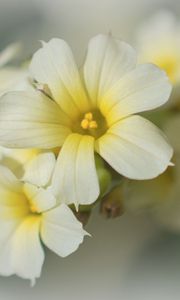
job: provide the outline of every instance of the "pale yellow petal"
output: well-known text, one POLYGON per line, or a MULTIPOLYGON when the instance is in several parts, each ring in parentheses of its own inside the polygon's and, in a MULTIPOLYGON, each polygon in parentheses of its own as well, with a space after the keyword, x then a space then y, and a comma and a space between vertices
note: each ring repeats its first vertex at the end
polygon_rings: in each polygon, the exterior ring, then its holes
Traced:
POLYGON ((67 125, 68 120, 60 110, 57 104, 48 98, 37 92, 13 92, 7 94, 1 98, 0 103, 0 144, 7 147, 18 148, 39 148, 46 149, 61 146, 67 135, 71 132, 67 125))
POLYGON ((58 159, 53 176, 52 181, 52 187, 56 196, 58 197, 60 201, 67 204, 74 203, 77 208, 79 204, 89 204, 94 202, 97 198, 99 194, 99 187, 94 158, 94 138, 90 136, 81 135, 77 134, 71 134, 66 140, 59 155, 58 159))
POLYGON ((169 164, 172 157, 173 151, 162 132, 149 121, 139 116, 132 116, 117 123, 110 128, 106 134, 97 140, 96 145, 96 150, 115 170, 126 177, 133 179, 148 179, 153 178, 165 171, 169 164))
POLYGON ((14 271, 14 273, 21 277, 25 279, 30 279, 33 285, 35 280, 40 277, 41 271, 42 266, 44 261, 44 252, 42 248, 39 235, 40 225, 41 220, 39 216, 30 216, 25 218, 23 222, 19 225, 15 232, 13 236, 12 245, 13 249, 12 254, 12 264, 14 271))
POLYGON ((100 102, 103 95, 113 85, 125 74, 130 70, 134 68, 136 64, 136 54, 133 48, 129 45, 121 41, 114 38, 110 35, 101 35, 96 36, 90 40, 86 60, 84 66, 84 77, 87 90, 91 100, 91 103, 95 106, 100 102))
POLYGON ((144 111, 153 109, 162 105, 168 100, 172 88, 168 78, 164 71, 160 70, 159 68, 154 65, 150 64, 146 64, 144 65, 140 65, 135 69, 127 74, 120 80, 108 91, 104 97, 101 102, 100 108, 102 112, 106 117, 109 126, 115 122, 129 115, 144 111))
POLYGON ((56 199, 52 193, 49 189, 41 188, 43 187, 38 187, 32 184, 26 183, 25 182, 23 189, 26 196, 29 200, 29 203, 30 209, 36 213, 41 213, 39 212, 45 211, 50 209, 56 205, 56 199))
POLYGON ((0 69, 0 96, 1 96, 5 93, 9 92, 10 91, 22 90, 28 88, 30 88, 30 83, 28 86, 28 76, 26 71, 22 69, 18 68, 6 67, 7 68, 0 69))
POLYGON ((26 167, 30 161, 34 159, 40 152, 43 152, 41 150, 33 148, 34 149, 16 149, 6 148, 2 147, 2 153, 1 164, 9 168, 16 176, 16 177, 20 179, 24 175, 26 167))
POLYGON ((14 274, 14 269, 12 263, 12 255, 13 249, 12 240, 14 233, 19 225, 21 221, 19 220, 11 220, 7 222, 4 222, 4 220, 1 220, 0 223, 0 229, 1 227, 0 234, 0 275, 5 276, 9 276, 13 274, 14 274))
POLYGON ((22 178, 23 181, 31 183, 40 187, 46 186, 50 181, 55 165, 56 161, 54 153, 50 152, 46 152, 44 153, 40 153, 38 154, 26 164, 25 169, 25 173, 23 177, 22 178))
POLYGON ((88 234, 83 230, 82 225, 75 217, 71 210, 65 204, 61 204, 60 206, 43 214, 41 229, 41 238, 45 245, 61 257, 65 257, 75 251, 76 251, 79 246, 83 241, 84 236, 88 234))
POLYGON ((84 89, 82 85, 77 67, 72 53, 70 48, 64 40, 54 38, 47 43, 43 42, 42 48, 37 51, 34 55, 32 61, 30 65, 30 70, 33 76, 38 82, 43 83, 48 85, 55 100, 59 105, 64 112, 71 117, 74 117, 78 115, 80 111, 84 112, 84 111, 88 110, 88 101, 84 89))
POLYGON ((22 189, 23 186, 9 169, 3 166, 0 166, 0 219, 5 221, 16 220, 23 217, 27 215, 29 211, 28 204, 22 189))

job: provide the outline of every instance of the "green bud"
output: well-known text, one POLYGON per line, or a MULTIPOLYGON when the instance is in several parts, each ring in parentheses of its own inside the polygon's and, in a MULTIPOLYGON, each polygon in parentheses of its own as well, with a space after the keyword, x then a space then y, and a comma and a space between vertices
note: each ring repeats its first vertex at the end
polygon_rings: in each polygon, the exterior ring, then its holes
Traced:
POLYGON ((99 168, 98 167, 97 172, 100 188, 100 197, 104 195, 106 193, 110 186, 112 178, 110 173, 107 169, 103 168, 99 168))
POLYGON ((95 154, 95 164, 97 169, 102 168, 104 168, 105 164, 104 160, 96 153, 95 154))

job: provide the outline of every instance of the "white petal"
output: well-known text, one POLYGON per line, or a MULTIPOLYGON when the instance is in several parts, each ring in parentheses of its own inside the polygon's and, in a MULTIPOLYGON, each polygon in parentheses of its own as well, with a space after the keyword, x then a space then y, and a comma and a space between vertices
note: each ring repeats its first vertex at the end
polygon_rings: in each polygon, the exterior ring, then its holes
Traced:
POLYGON ((31 183, 37 186, 44 186, 48 184, 51 178, 52 174, 56 161, 54 153, 50 152, 45 152, 47 153, 40 153, 27 163, 25 169, 25 173, 22 179, 23 180, 27 182, 31 183))
POLYGON ((11 171, 11 170, 4 166, 0 165, 0 186, 2 186, 2 187, 17 193, 21 191, 22 184, 20 183, 16 177, 11 171))
MULTIPOLYGON (((16 273, 12 260, 13 247, 13 239, 17 228, 22 220, 26 217, 29 212, 29 207, 26 199, 22 189, 22 185, 10 170, 4 166, 0 166, 0 229, 1 227, 0 234, 0 274, 7 276, 16 273)), ((19 247, 23 246, 20 242, 19 247)), ((21 264, 21 258, 19 258, 20 262, 21 264)))
POLYGON ((153 109, 162 105, 167 101, 170 95, 171 89, 171 85, 167 76, 164 72, 154 65, 150 64, 146 64, 144 65, 140 65, 135 69, 127 74, 108 91, 104 97, 101 102, 100 108, 103 114, 105 115, 109 125, 117 121, 126 116, 140 112, 153 109))
POLYGON ((94 158, 94 138, 90 136, 81 135, 77 134, 71 134, 66 140, 59 155, 53 176, 52 181, 52 188, 55 194, 60 200, 62 204, 62 202, 67 204, 74 203, 77 208, 79 204, 89 204, 94 202, 97 198, 99 194, 99 187, 94 158))
POLYGON ((27 183, 25 183, 24 186, 24 190, 25 194, 30 201, 32 206, 36 211, 36 212, 40 213, 40 212, 48 210, 56 205, 56 199, 49 189, 40 188, 34 185, 27 183))
POLYGON ((5 276, 9 276, 13 274, 14 274, 14 269, 12 263, 12 254, 13 250, 12 239, 14 233, 17 227, 18 225, 19 227, 20 221, 18 220, 12 220, 8 222, 5 222, 1 220, 0 223, 0 229, 1 227, 0 234, 0 275, 5 276))
POLYGON ((71 116, 75 116, 79 114, 79 111, 84 111, 88 110, 88 103, 87 98, 81 83, 79 73, 72 54, 71 50, 64 40, 54 38, 47 43, 43 43, 43 48, 39 49, 34 55, 32 61, 30 65, 30 70, 34 78, 40 83, 47 84, 50 89, 53 96, 56 102, 60 105, 61 109, 71 116))
POLYGON ((40 225, 40 217, 32 216, 27 217, 19 226, 14 234, 12 244, 13 248, 12 257, 12 264, 14 269, 14 273, 21 277, 25 279, 30 279, 33 283, 36 278, 40 277, 41 271, 42 266, 44 261, 44 253, 41 244, 39 235, 40 225))
POLYGON ((66 119, 58 107, 56 103, 41 94, 37 92, 12 92, 2 97, 0 101, 0 144, 7 147, 24 148, 39 148, 46 149, 60 146, 70 131, 64 124, 66 119))
POLYGON ((7 67, 0 70, 0 96, 9 91, 10 91, 22 90, 27 88, 31 85, 29 84, 28 86, 27 73, 25 70, 18 68, 11 68, 7 67), (26 81, 26 86, 25 84, 26 81))
POLYGON ((75 251, 76 251, 79 246, 83 241, 84 236, 88 234, 83 230, 82 225, 75 217, 71 210, 64 203, 58 207, 48 212, 43 214, 41 229, 41 236, 42 240, 46 246, 60 256, 65 257, 75 251))
POLYGON ((123 42, 113 38, 111 35, 98 35, 91 39, 88 47, 88 51, 84 67, 84 73, 85 83, 91 100, 94 105, 99 101, 101 96, 115 83, 125 74, 130 70, 134 68, 136 64, 136 54, 133 48, 129 45, 123 42))
POLYGON ((157 176, 163 172, 168 166, 173 153, 172 149, 166 140, 162 132, 149 121, 139 116, 132 116, 117 123, 109 129, 107 133, 98 140, 96 146, 96 150, 116 171, 123 175, 132 179, 149 179, 157 176))
POLYGON ((19 149, 3 148, 2 152, 3 156, 1 160, 1 164, 7 167, 15 174, 18 179, 21 179, 24 174, 26 167, 26 165, 38 155, 38 154, 43 151, 34 148, 32 149, 19 149))
POLYGON ((21 44, 19 43, 13 43, 9 45, 1 52, 0 53, 0 67, 4 66, 7 63, 11 60, 15 58, 19 53, 21 49, 21 44))

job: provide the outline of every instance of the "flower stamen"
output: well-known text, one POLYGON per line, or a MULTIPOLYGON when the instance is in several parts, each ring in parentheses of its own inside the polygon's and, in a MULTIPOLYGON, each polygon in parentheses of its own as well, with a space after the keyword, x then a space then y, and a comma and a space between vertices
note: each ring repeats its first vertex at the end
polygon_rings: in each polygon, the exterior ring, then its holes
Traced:
POLYGON ((84 129, 94 129, 98 128, 98 125, 96 121, 94 120, 93 119, 93 115, 90 111, 88 114, 87 112, 84 116, 84 118, 81 122, 81 127, 84 129))

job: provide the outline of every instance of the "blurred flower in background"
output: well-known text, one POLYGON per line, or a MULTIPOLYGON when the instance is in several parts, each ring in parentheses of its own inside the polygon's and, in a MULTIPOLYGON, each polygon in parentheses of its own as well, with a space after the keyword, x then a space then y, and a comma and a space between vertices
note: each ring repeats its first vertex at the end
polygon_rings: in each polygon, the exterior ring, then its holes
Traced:
POLYGON ((180 22, 172 12, 167 10, 165 11, 160 11, 156 13, 151 17, 144 23, 140 24, 139 29, 137 35, 137 46, 139 57, 141 62, 151 62, 155 64, 161 68, 165 70, 171 81, 175 85, 180 83, 180 22))
POLYGON ((15 44, 11 44, 4 49, 0 54, 0 96, 1 96, 5 93, 12 90, 20 90, 27 89, 28 87, 28 77, 27 72, 25 67, 21 66, 22 67, 11 64, 13 60, 14 62, 21 53, 21 45, 18 43, 13 43, 15 44))
POLYGON ((174 86, 170 101, 168 103, 164 108, 178 108, 179 110, 180 104, 180 21, 175 13, 170 10, 161 9, 150 16, 144 22, 140 22, 137 28, 135 36, 135 43, 138 50, 139 55, 139 59, 140 63, 149 62, 153 63, 157 65, 161 68, 165 70, 171 81, 174 86))

